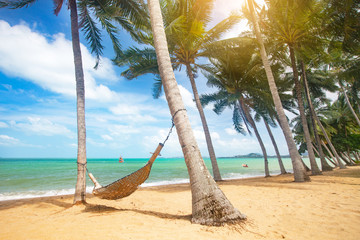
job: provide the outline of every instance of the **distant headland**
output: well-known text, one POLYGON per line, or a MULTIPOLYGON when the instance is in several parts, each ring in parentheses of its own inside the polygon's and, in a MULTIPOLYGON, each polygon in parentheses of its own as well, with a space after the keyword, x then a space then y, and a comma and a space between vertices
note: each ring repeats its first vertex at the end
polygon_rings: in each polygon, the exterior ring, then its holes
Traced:
MULTIPOLYGON (((248 153, 250 154, 242 155, 237 155, 230 157, 219 157, 222 158, 263 158, 263 155, 258 153, 248 153)), ((281 155, 282 158, 288 158, 291 156, 287 155, 281 155)), ((268 158, 275 158, 278 156, 274 155, 272 156, 268 155, 268 158)))

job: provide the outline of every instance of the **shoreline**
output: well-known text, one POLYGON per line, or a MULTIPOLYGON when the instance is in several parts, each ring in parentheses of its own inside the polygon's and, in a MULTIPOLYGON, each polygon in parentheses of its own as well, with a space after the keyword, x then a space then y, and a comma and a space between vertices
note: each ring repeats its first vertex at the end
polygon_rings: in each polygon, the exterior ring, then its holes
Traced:
MULTIPOLYGON (((0 193, 0 204, 5 201, 19 200, 28 199, 39 198, 54 197, 58 196, 58 197, 70 195, 74 195, 75 187, 70 189, 48 190, 37 190, 39 191, 32 190, 21 192, 8 192, 0 193), (11 194, 13 198, 9 196, 3 194, 11 194), (61 193, 65 191, 67 193, 61 193), (2 199, 4 198, 10 198, 8 199, 2 199), (33 193, 37 192, 38 194, 33 193)), ((162 187, 183 184, 189 184, 189 179, 181 179, 174 181, 164 181, 144 183, 139 187, 139 189, 155 187, 162 187)), ((224 181, 228 181, 245 179, 252 178, 263 178, 259 175, 251 176, 253 175, 244 175, 244 177, 234 178, 224 178, 223 182, 224 181)), ((89 184, 86 188, 87 188, 87 194, 91 195, 94 186, 89 184)), ((271 176, 277 176, 276 174, 271 176)))
MULTIPOLYGON (((274 181, 293 182, 293 173, 288 173, 284 175, 279 174, 275 175, 271 175, 270 177, 258 176, 249 176, 241 178, 230 178, 215 182, 220 186, 222 185, 241 184, 245 184, 265 182, 272 182, 272 177, 274 181)), ((188 179, 184 179, 189 182, 184 182, 176 183, 178 182, 156 185, 148 185, 144 186, 140 185, 137 191, 143 190, 144 191, 149 190, 153 190, 158 191, 175 188, 186 189, 190 190, 190 184, 188 179)), ((70 193, 68 194, 61 194, 45 196, 38 196, 21 198, 4 200, 0 200, 0 205, 5 202, 19 201, 26 200, 40 200, 49 198, 52 199, 60 198, 60 199, 72 197, 74 196, 74 193, 70 193)), ((95 197, 92 193, 93 186, 87 186, 87 190, 91 188, 91 191, 87 191, 86 198, 90 198, 95 197)), ((338 168, 334 168, 334 170, 329 172, 324 172, 324 175, 328 176, 332 176, 337 174, 332 174, 338 170, 343 171, 338 168)), ((61 189, 66 191, 71 190, 76 190, 74 189, 61 189)), ((360 164, 354 167, 359 167, 360 172, 360 164)), ((323 176, 322 174, 317 176, 323 176)), ((49 191, 54 191, 53 189, 49 191)), ((313 176, 309 176, 312 178, 313 176)), ((0 208, 1 211, 1 205, 0 208)))
MULTIPOLYGON (((178 182, 162 184, 157 184, 159 183, 154 181, 155 185, 150 185, 154 182, 146 184, 145 185, 145 186, 140 185, 137 191, 141 189, 145 190, 148 189, 154 189, 170 187, 179 187, 188 186, 190 190, 189 179, 185 179, 178 182)), ((72 196, 75 194, 73 193, 69 193, 67 194, 60 194, 50 195, 40 196, 42 195, 36 196, 26 197, 11 199, 6 199, 4 200, 0 199, 0 204, 4 202, 11 201, 29 200, 36 199, 57 198, 62 198, 72 196)), ((261 176, 251 176, 249 177, 227 179, 217 182, 217 184, 220 184, 228 181, 232 181, 248 179, 257 178, 265 178, 261 176)), ((93 197, 92 192, 93 186, 87 186, 87 198, 89 197, 93 197), (88 190, 91 189, 91 191, 88 190)), ((75 191, 75 189, 63 189, 59 191, 75 191)), ((271 175, 275 177, 280 175, 271 175)), ((55 190, 48 190, 51 191, 57 191, 55 190)))
MULTIPOLYGON (((42 197, 58 195, 74 194, 76 181, 76 168, 73 163, 76 159, 66 160, 56 159, 43 161, 38 159, 27 159, 27 160, 14 163, 11 159, 1 163, 0 172, 0 179, 3 185, 0 189, 0 201, 15 199, 20 199, 36 197, 42 197), (24 173, 22 174, 13 174, 10 172, 18 172, 24 173), (51 170, 51 175, 48 174, 51 170)), ((156 166, 153 167, 149 178, 142 186, 145 187, 156 185, 172 184, 180 182, 189 182, 189 179, 186 165, 183 159, 170 159, 156 162, 156 166)), ((89 169, 103 186, 108 184, 139 169, 145 162, 145 158, 140 161, 128 161, 122 165, 115 162, 110 163, 102 160, 101 161, 89 162, 89 169)), ((222 170, 222 175, 223 179, 234 179, 251 177, 256 176, 264 176, 263 164, 263 160, 255 159, 247 160, 235 159, 219 160, 219 166, 222 170), (240 166, 246 162, 249 164, 249 168, 244 168, 240 166)), ((271 175, 275 175, 280 174, 277 159, 269 159, 269 166, 271 175)), ((91 193, 93 186, 92 182, 88 178, 87 183, 87 192, 91 193)), ((287 165, 292 165, 289 159, 284 159, 285 168, 289 171, 293 170, 287 165)), ((211 168, 210 160, 206 163, 211 168)))
POLYGON ((325 239, 334 240, 341 239, 354 240, 360 238, 360 231, 357 227, 360 223, 360 165, 330 172, 326 172, 322 175, 311 177, 312 182, 294 183, 292 174, 273 176, 268 178, 260 177, 222 181, 217 183, 232 204, 248 217, 241 227, 228 225, 221 227, 209 227, 191 223, 191 191, 188 183, 158 186, 142 187, 133 194, 126 198, 113 201, 100 199, 88 194, 86 205, 72 206, 73 195, 67 195, 16 200, 8 200, 0 202, 0 213, 2 217, 0 221, 0 239, 143 239, 195 239, 199 240, 218 239, 222 240, 243 239, 325 239))

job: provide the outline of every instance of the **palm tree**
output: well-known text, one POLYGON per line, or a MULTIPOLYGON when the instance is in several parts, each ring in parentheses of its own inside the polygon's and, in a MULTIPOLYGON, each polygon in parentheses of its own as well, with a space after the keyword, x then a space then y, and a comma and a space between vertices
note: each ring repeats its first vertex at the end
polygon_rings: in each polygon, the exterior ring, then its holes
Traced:
MULTIPOLYGON (((283 164, 279 150, 276 142, 270 127, 277 127, 276 121, 277 119, 277 115, 272 102, 270 91, 268 90, 268 86, 264 85, 259 89, 267 89, 268 94, 261 98, 257 97, 253 99, 254 105, 254 109, 256 113, 255 116, 255 121, 259 121, 263 120, 268 133, 274 148, 276 155, 277 156, 281 174, 285 174, 287 173, 283 164)), ((286 98, 291 96, 284 94, 283 89, 278 89, 281 91, 281 95, 282 101, 286 109, 292 112, 292 101, 288 101, 286 98)), ((286 89, 286 85, 282 80, 282 88, 286 89)), ((280 73, 279 69, 277 69, 277 72, 280 73)))
MULTIPOLYGON (((257 96, 253 99, 254 105, 254 109, 256 113, 255 117, 256 121, 263 120, 268 133, 273 145, 275 152, 277 156, 281 174, 285 174, 287 173, 285 169, 274 137, 271 130, 270 126, 275 127, 277 126, 276 122, 279 122, 277 114, 272 100, 270 91, 268 88, 267 80, 264 77, 264 81, 261 81, 261 86, 259 86, 259 89, 264 89, 262 90, 268 94, 262 94, 262 97, 257 96)), ((295 106, 292 95, 285 93, 290 91, 293 88, 292 83, 285 78, 280 78, 280 76, 283 72, 282 66, 279 64, 274 64, 271 68, 275 70, 276 76, 276 81, 279 87, 278 91, 281 96, 282 105, 285 109, 294 114, 296 114, 293 110, 295 106)))
POLYGON ((309 128, 306 119, 301 86, 299 79, 299 74, 297 68, 296 52, 300 46, 304 44, 311 32, 312 23, 311 22, 312 12, 308 6, 315 5, 317 4, 309 0, 300 2, 288 0, 279 0, 277 1, 269 1, 268 15, 269 19, 268 29, 270 31, 274 41, 280 45, 285 44, 287 45, 289 53, 295 86, 295 93, 303 127, 304 135, 311 166, 312 175, 322 174, 316 162, 311 140, 309 128))
POLYGON ((219 91, 215 93, 202 96, 202 103, 205 105, 211 102, 216 102, 214 110, 219 115, 223 110, 225 106, 233 108, 233 118, 235 130, 245 135, 241 125, 244 124, 248 130, 249 134, 251 134, 250 126, 253 129, 262 151, 264 157, 265 169, 265 177, 270 176, 266 149, 258 130, 255 122, 251 114, 251 109, 254 109, 253 96, 263 94, 259 91, 258 82, 262 78, 259 59, 255 57, 254 51, 255 43, 253 39, 245 38, 238 38, 221 41, 211 47, 207 52, 213 67, 207 67, 208 74, 205 75, 208 79, 208 85, 216 87, 219 91))
POLYGON ((150 15, 151 25, 154 38, 154 43, 161 77, 165 94, 176 128, 180 144, 182 148, 189 174, 192 196, 192 222, 209 225, 219 225, 228 222, 238 221, 247 218, 237 210, 226 197, 217 185, 207 169, 201 155, 188 119, 172 67, 161 13, 160 5, 158 0, 148 0, 148 7, 150 15))
MULTIPOLYGON (((77 115, 78 137, 77 171, 77 180, 74 199, 74 204, 83 203, 86 201, 86 140, 85 113, 85 99, 84 78, 80 45, 79 34, 78 18, 77 11, 77 5, 75 0, 68 0, 70 12, 71 20, 71 27, 72 43, 74 60, 75 70, 76 85, 77 101, 77 115)), ((0 7, 8 7, 12 9, 26 7, 37 0, 25 0, 23 1, 16 1, 10 2, 4 1, 0 2, 0 7)), ((55 8, 55 14, 57 15, 62 7, 63 1, 54 0, 55 8)))
POLYGON ((325 15, 323 19, 323 23, 320 25, 324 26, 324 31, 327 35, 327 38, 333 41, 337 44, 340 42, 340 47, 344 53, 349 53, 356 56, 359 56, 360 50, 360 27, 359 23, 360 19, 359 10, 359 0, 348 0, 344 1, 332 0, 324 0, 325 4, 325 15))
POLYGON ((196 59, 202 56, 204 47, 219 39, 221 35, 232 27, 237 23, 238 19, 236 16, 231 16, 221 22, 211 29, 207 31, 205 29, 210 20, 210 16, 212 8, 213 0, 200 1, 198 0, 186 0, 183 6, 182 12, 184 13, 185 20, 184 31, 176 32, 170 36, 175 44, 173 54, 177 65, 184 65, 188 76, 190 80, 196 105, 199 112, 203 127, 210 157, 214 173, 214 180, 221 180, 221 176, 217 164, 215 153, 209 131, 208 126, 200 100, 195 80, 194 71, 198 65, 196 63, 196 59))
POLYGON ((312 102, 309 89, 308 83, 307 76, 304 64, 305 63, 301 62, 304 87, 306 97, 310 112, 309 113, 311 120, 311 124, 313 128, 314 136, 318 151, 318 154, 320 158, 321 166, 322 171, 330 171, 334 169, 329 165, 325 159, 325 154, 324 156, 323 150, 321 146, 320 139, 315 121, 314 116, 315 115, 316 115, 312 102))
MULTIPOLYGON (((335 158, 337 163, 336 165, 340 167, 340 169, 345 169, 346 167, 342 162, 340 159, 340 157, 331 140, 329 131, 326 129, 331 130, 332 133, 334 131, 332 127, 327 125, 325 130, 324 124, 327 122, 320 120, 319 114, 322 112, 326 112, 324 115, 326 116, 330 113, 326 111, 326 107, 324 111, 324 109, 316 109, 315 105, 314 108, 314 112, 313 116, 317 124, 320 128, 322 137, 325 138, 326 144, 324 142, 325 141, 321 141, 321 145, 323 145, 326 149, 330 155, 333 155, 332 158, 335 158), (325 145, 327 144, 329 145, 330 149, 325 145), (331 152, 330 150, 331 148, 331 152)), ((326 120, 326 117, 322 118, 326 120)))
POLYGON ((288 147, 290 155, 292 162, 294 174, 294 178, 295 182, 301 182, 310 180, 306 173, 299 154, 291 132, 289 124, 287 121, 286 117, 275 82, 263 41, 260 30, 255 13, 253 0, 247 0, 248 8, 251 17, 256 38, 260 46, 260 53, 263 63, 268 81, 270 90, 272 95, 275 107, 277 111, 280 122, 288 147))
POLYGON ((285 174, 287 173, 283 164, 281 156, 276 142, 270 127, 267 119, 263 118, 264 122, 265 125, 267 130, 272 143, 275 151, 276 155, 277 156, 280 169, 281 174, 285 174))
MULTIPOLYGON (((197 68, 202 67, 196 63, 197 59, 204 56, 204 48, 217 40, 239 20, 238 16, 233 15, 225 19, 209 30, 204 30, 210 21, 210 16, 212 8, 213 0, 207 0, 203 1, 197 0, 171 0, 169 1, 164 1, 163 14, 170 53, 172 59, 173 69, 179 69, 183 65, 189 78, 194 96, 196 106, 198 110, 202 124, 209 154, 211 160, 214 178, 216 181, 221 180, 221 176, 216 159, 216 157, 207 122, 202 105, 201 105, 195 79, 197 68)), ((126 63, 131 63, 130 68, 122 73, 129 79, 131 79, 145 73, 149 73, 158 74, 154 67, 155 61, 150 61, 155 58, 150 56, 151 51, 147 48, 142 50, 134 48, 115 61, 119 65, 126 63)), ((142 35, 145 43, 154 44, 151 40, 151 33, 144 29, 148 36, 142 35)), ((156 90, 161 90, 161 86, 157 80, 154 89, 154 96, 160 96, 156 90)))
MULTIPOLYGON (((358 148, 360 146, 359 141, 359 135, 360 131, 355 120, 352 115, 351 111, 348 107, 344 95, 340 95, 336 101, 330 106, 327 116, 327 122, 335 131, 332 136, 332 140, 336 145, 338 150, 343 153, 346 152, 350 155, 349 153, 354 149, 358 148)), ((351 165, 352 163, 346 159, 342 158, 347 164, 351 165)))
MULTIPOLYGON (((79 1, 78 3, 74 0, 68 0, 71 22, 71 32, 75 71, 77 106, 77 125, 78 139, 77 162, 77 179, 73 204, 80 204, 86 202, 86 166, 87 162, 86 153, 86 136, 85 113, 85 96, 84 77, 80 43, 79 31, 80 27, 84 30, 86 38, 90 44, 91 52, 96 54, 97 60, 95 67, 97 67, 103 47, 101 44, 101 36, 100 32, 91 16, 90 9, 94 9, 95 16, 109 35, 113 43, 114 51, 120 52, 120 45, 116 37, 116 28, 110 23, 108 14, 117 7, 122 6, 127 8, 120 12, 124 15, 118 15, 116 11, 112 13, 112 17, 126 30, 132 30, 130 22, 123 16, 129 16, 135 19, 135 15, 142 12, 138 5, 131 1, 132 4, 126 3, 130 1, 117 2, 114 7, 111 1, 104 2, 94 1, 79 1), (80 19, 78 16, 78 4, 80 8, 80 19), (79 26, 79 18, 81 25, 79 26)), ((16 1, 0 1, 0 8, 7 7, 13 9, 27 7, 38 0, 18 0, 16 1)), ((54 4, 54 12, 57 16, 65 2, 64 0, 53 0, 54 4)))
POLYGON ((340 80, 339 83, 341 90, 343 94, 348 107, 350 110, 358 125, 360 128, 360 122, 359 118, 356 113, 350 102, 348 95, 346 92, 346 91, 342 83, 341 82, 340 80))
MULTIPOLYGON (((212 142, 208 125, 205 116, 204 111, 201 105, 195 80, 196 70, 200 65, 196 64, 197 59, 203 56, 204 48, 215 41, 219 39, 221 35, 233 26, 238 21, 238 17, 232 16, 222 21, 206 32, 205 28, 210 21, 210 16, 213 0, 200 1, 198 0, 179 0, 175 1, 165 1, 166 5, 163 12, 164 20, 166 27, 166 34, 168 38, 168 43, 174 69, 179 69, 181 65, 185 66, 187 75, 189 78, 194 96, 196 106, 198 110, 203 128, 213 171, 215 181, 221 180, 221 176, 212 142)), ((131 79, 145 73, 149 73, 158 74, 154 65, 156 63, 151 56, 151 50, 147 48, 141 50, 136 48, 132 48, 115 62, 119 65, 126 63, 130 63, 130 68, 122 73, 129 79, 131 79)), ((159 90, 161 90, 161 85, 157 80, 154 85, 154 96, 159 96, 159 90)), ((152 44, 151 37, 151 33, 148 32, 148 36, 143 35, 144 42, 152 44)))

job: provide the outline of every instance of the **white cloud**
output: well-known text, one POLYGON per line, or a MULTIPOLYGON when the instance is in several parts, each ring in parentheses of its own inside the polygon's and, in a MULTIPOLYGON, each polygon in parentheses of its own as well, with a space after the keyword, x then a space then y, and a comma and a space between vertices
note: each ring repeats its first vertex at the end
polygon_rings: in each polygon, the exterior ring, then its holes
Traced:
POLYGON ((211 135, 211 139, 214 140, 219 140, 220 139, 220 135, 216 132, 211 132, 210 135, 211 135))
MULTIPOLYGON (((166 142, 164 147, 161 152, 162 156, 167 157, 169 157, 182 156, 182 152, 178 139, 175 127, 171 134, 166 142)), ((143 143, 145 149, 149 151, 154 151, 156 146, 155 142, 156 143, 164 142, 169 132, 169 129, 161 129, 154 131, 157 134, 144 136, 143 138, 142 145, 143 143)))
POLYGON ((3 87, 9 91, 13 90, 12 89, 12 85, 6 84, 2 84, 3 87))
POLYGON ((114 139, 110 136, 105 134, 106 135, 101 135, 101 136, 103 139, 108 141, 112 141, 114 139))
POLYGON ((326 97, 329 99, 333 102, 337 100, 339 96, 338 92, 332 93, 327 91, 326 93, 326 97))
MULTIPOLYGON (((212 14, 213 20, 209 27, 213 27, 213 26, 221 21, 226 18, 229 17, 232 12, 239 14, 243 6, 244 6, 245 0, 227 0, 225 5, 224 1, 220 0, 216 0, 214 4, 213 12, 212 14)), ((222 37, 224 39, 238 36, 242 31, 249 30, 247 26, 247 22, 246 20, 242 20, 237 24, 228 32, 222 37)))
MULTIPOLYGON (((75 96, 76 92, 75 83, 74 64, 71 41, 66 39, 63 33, 55 34, 49 40, 43 35, 32 30, 23 23, 19 25, 11 26, 5 21, 0 20, 0 53, 1 57, 0 62, 0 69, 8 75, 26 79, 40 86, 45 89, 68 96, 75 96)), ((86 97, 100 101, 110 101, 118 95, 105 86, 97 84, 95 79, 103 79, 115 81, 117 77, 109 59, 103 58, 99 69, 94 71, 95 60, 84 46, 81 45, 84 73, 85 77, 86 97)))
POLYGON ((253 138, 247 138, 238 136, 240 137, 238 138, 234 138, 227 140, 220 140, 216 141, 216 144, 220 147, 225 147, 230 150, 232 151, 236 150, 236 152, 240 154, 244 153, 257 152, 261 151, 261 150, 257 141, 253 138))
POLYGON ((196 105, 194 101, 194 98, 192 92, 191 92, 185 88, 181 85, 177 85, 179 86, 180 93, 182 97, 185 107, 188 108, 196 109, 196 105))
POLYGON ((3 122, 0 122, 0 128, 8 128, 9 127, 7 123, 3 122))
POLYGON ((72 148, 77 148, 78 145, 75 143, 73 143, 68 145, 72 148))
MULTIPOLYGON (((209 26, 210 27, 212 27, 219 22, 224 19, 228 17, 232 12, 236 12, 239 15, 242 9, 245 4, 246 0, 227 0, 226 3, 222 0, 216 0, 214 4, 214 6, 212 16, 213 20, 209 26)), ((250 29, 247 23, 247 20, 243 19, 237 24, 228 32, 221 37, 224 39, 230 38, 238 36, 241 32, 245 31, 249 31, 250 29)), ((265 4, 263 0, 257 0, 256 3, 261 7, 265 4)))
POLYGON ((7 135, 0 135, 0 145, 7 146, 19 144, 21 142, 18 139, 11 137, 7 135))
POLYGON ((127 103, 122 103, 117 105, 113 107, 109 107, 110 112, 121 117, 122 121, 123 122, 127 121, 126 122, 131 125, 132 123, 145 122, 149 123, 150 122, 155 122, 158 120, 153 116, 152 115, 153 113, 156 108, 155 108, 150 105, 146 105, 146 102, 142 102, 138 103, 134 102, 129 102, 127 103))
POLYGON ((226 128, 225 131, 228 135, 233 135, 231 136, 237 135, 237 133, 235 129, 231 128, 226 128))
POLYGON ((133 105, 125 104, 119 104, 113 107, 110 107, 109 109, 113 114, 118 115, 136 115, 140 114, 140 110, 139 107, 133 105))
MULTIPOLYGON (((187 108, 196 109, 196 105, 194 101, 194 98, 192 92, 191 92, 181 85, 179 83, 178 86, 180 93, 181 96, 186 109, 187 108)), ((160 98, 165 101, 166 101, 166 99, 165 95, 162 95, 160 98)))
POLYGON ((43 119, 39 117, 28 117, 26 122, 22 122, 18 123, 14 121, 11 122, 11 127, 13 127, 22 131, 26 132, 30 132, 45 136, 62 135, 72 138, 74 138, 75 134, 69 130, 69 129, 62 125, 53 122, 47 119, 43 119))
POLYGON ((245 0, 227 0, 225 5, 223 0, 216 0, 214 4, 213 12, 213 16, 218 18, 220 20, 224 19, 229 16, 230 13, 234 11, 238 11, 241 10, 245 3, 245 0))
POLYGON ((135 128, 127 125, 113 125, 112 124, 111 129, 108 130, 111 131, 111 135, 114 136, 123 136, 125 134, 131 134, 138 133, 140 132, 139 128, 135 128))

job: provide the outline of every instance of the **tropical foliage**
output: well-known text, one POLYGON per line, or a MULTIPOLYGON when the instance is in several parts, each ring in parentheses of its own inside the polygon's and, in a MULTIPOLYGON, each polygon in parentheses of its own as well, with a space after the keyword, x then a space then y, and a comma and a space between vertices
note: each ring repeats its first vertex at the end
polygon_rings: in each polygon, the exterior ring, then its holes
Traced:
MULTIPOLYGON (((330 170, 335 166, 343 168, 347 165, 353 165, 360 151, 360 0, 307 0, 303 1, 289 0, 267 0, 262 8, 253 0, 246 0, 246 5, 242 10, 242 17, 247 19, 253 31, 232 39, 221 39, 222 35, 239 21, 239 15, 231 15, 213 27, 209 28, 213 0, 148 0, 148 9, 143 1, 107 0, 54 0, 54 13, 58 14, 65 2, 69 4, 77 88, 78 105, 78 180, 74 202, 85 202, 86 141, 84 80, 80 47, 79 30, 83 32, 96 59, 95 69, 98 65, 104 48, 101 40, 103 32, 108 34, 116 54, 114 61, 117 65, 129 67, 121 74, 130 80, 147 73, 155 74, 154 96, 159 97, 163 87, 174 120, 189 172, 193 203, 193 222, 215 225, 245 218, 227 199, 210 176, 203 161, 182 102, 173 71, 184 67, 190 80, 197 106, 203 125, 213 166, 215 181, 221 178, 217 165, 202 105, 213 103, 215 112, 220 115, 227 107, 233 111, 233 126, 240 134, 255 133, 264 155, 265 175, 269 176, 266 150, 257 128, 258 122, 263 120, 268 128, 280 126, 284 134, 292 161, 295 182, 310 180, 299 153, 308 152, 310 160, 312 174, 321 174, 315 160, 315 153, 321 158, 322 170, 330 170), (195 81, 200 69, 204 70, 209 86, 216 89, 214 93, 202 95, 200 104, 195 81), (141 45, 123 51, 117 35, 119 27, 126 31, 141 45), (284 109, 297 115, 292 119, 293 127, 291 131, 284 109), (330 159, 331 167, 324 158, 330 159), (207 59, 207 65, 200 59, 207 59)), ((29 6, 37 0, 3 1, 0 6, 15 9, 29 6)))
MULTIPOLYGON (((166 0, 161 2, 165 31, 167 36, 168 46, 174 69, 179 69, 184 66, 192 87, 195 101, 201 119, 213 170, 214 180, 221 180, 220 172, 217 163, 214 149, 205 115, 201 105, 195 80, 198 68, 202 68, 202 64, 198 64, 198 59, 202 57, 206 54, 205 48, 216 41, 239 20, 238 16, 232 15, 222 21, 209 30, 206 29, 211 19, 210 17, 212 9, 213 0, 166 0)), ((121 74, 129 79, 148 73, 156 74, 153 95, 155 97, 159 97, 162 85, 158 76, 157 63, 153 49, 148 47, 143 49, 136 48, 132 48, 114 61, 119 65, 128 64, 131 66, 121 74)), ((152 32, 149 30, 149 25, 144 25, 139 34, 142 38, 143 43, 153 46, 152 32)))

